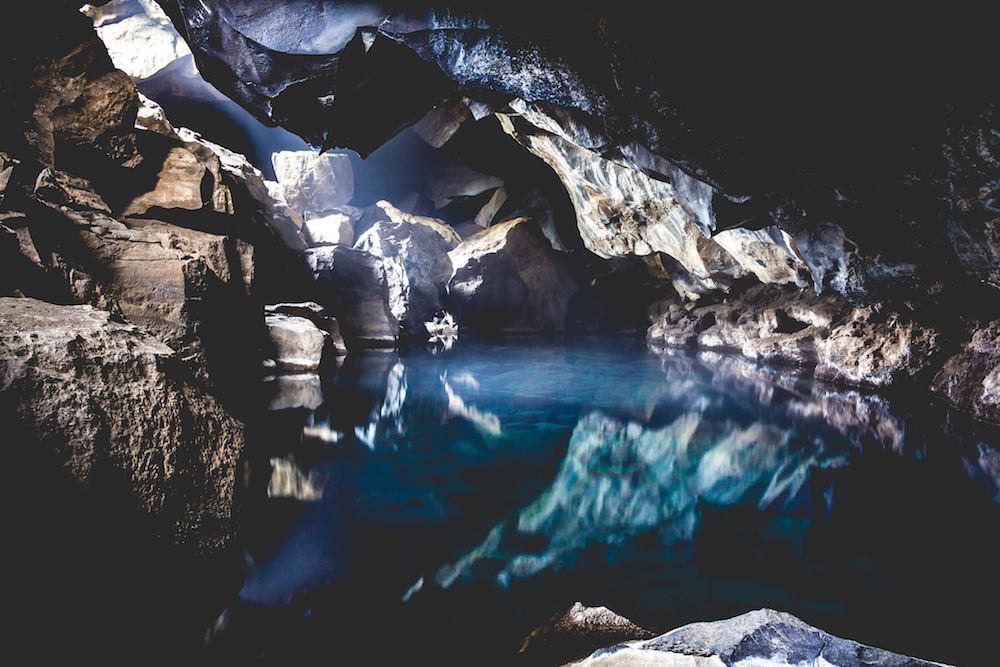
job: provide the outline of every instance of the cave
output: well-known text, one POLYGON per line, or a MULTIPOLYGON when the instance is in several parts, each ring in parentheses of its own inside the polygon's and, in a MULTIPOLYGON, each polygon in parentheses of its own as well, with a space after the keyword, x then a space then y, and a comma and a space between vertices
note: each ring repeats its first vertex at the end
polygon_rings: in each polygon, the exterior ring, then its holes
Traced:
POLYGON ((365 0, 52 0, 8 16, 0 125, 0 420, 15 482, 8 536, 14 647, 33 662, 86 658, 128 663, 289 664, 300 662, 526 665, 888 665, 991 664, 1000 550, 1000 133, 995 42, 985 18, 948 11, 779 13, 778 9, 551 3, 365 0))

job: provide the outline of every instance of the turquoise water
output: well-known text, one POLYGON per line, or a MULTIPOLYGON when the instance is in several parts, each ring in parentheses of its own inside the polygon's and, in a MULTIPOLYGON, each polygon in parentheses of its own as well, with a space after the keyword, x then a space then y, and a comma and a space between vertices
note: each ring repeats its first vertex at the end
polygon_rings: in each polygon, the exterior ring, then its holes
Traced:
POLYGON ((604 341, 490 343, 462 341, 453 346, 353 354, 319 379, 267 382, 268 411, 257 428, 241 504, 249 567, 243 588, 212 636, 210 648, 225 657, 279 663, 374 651, 373 663, 402 658, 450 664, 531 662, 516 652, 530 630, 575 601, 607 606, 656 632, 766 606, 788 611, 833 633, 925 658, 974 663, 996 617, 1000 459, 996 432, 929 403, 926 397, 882 396, 835 388, 716 354, 655 355, 634 342, 604 341))

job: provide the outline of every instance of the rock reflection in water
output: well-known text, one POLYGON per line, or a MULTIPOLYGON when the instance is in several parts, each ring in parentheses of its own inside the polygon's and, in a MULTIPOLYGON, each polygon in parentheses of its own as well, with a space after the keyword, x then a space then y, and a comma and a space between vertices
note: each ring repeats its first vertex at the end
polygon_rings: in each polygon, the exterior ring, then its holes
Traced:
MULTIPOLYGON (((336 373, 321 378, 321 399, 272 401, 290 407, 270 417, 283 428, 265 457, 270 521, 250 543, 251 567, 240 596, 241 604, 289 609, 300 599, 315 613, 363 590, 366 609, 389 610, 472 631, 469 605, 531 604, 544 617, 568 603, 552 587, 599 591, 601 603, 608 589, 660 620, 665 609, 697 600, 704 618, 769 604, 804 613, 850 614, 870 622, 875 610, 911 602, 906 591, 926 588, 924 573, 947 553, 992 554, 971 532, 955 533, 948 516, 988 522, 1000 497, 996 431, 978 432, 955 414, 931 410, 922 396, 914 412, 905 400, 831 386, 734 357, 579 344, 494 345, 463 340, 451 348, 350 353, 336 373), (899 545, 917 543, 922 547, 900 561, 899 545)), ((937 606, 951 604, 957 581, 929 594, 937 606)), ((503 623, 532 622, 519 607, 503 623)), ((679 624, 692 618, 687 607, 672 617, 679 624)), ((950 568, 942 583, 961 576, 962 568, 950 568)))

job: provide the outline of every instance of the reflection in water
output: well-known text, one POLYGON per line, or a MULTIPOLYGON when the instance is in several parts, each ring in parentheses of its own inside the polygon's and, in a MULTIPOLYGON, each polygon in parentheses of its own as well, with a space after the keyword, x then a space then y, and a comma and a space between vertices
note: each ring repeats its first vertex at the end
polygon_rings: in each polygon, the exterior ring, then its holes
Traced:
POLYGON ((794 497, 814 467, 845 465, 847 456, 830 454, 813 442, 792 444, 792 431, 769 424, 706 419, 701 411, 683 413, 666 426, 651 429, 637 422, 612 419, 598 412, 589 413, 578 421, 560 470, 550 488, 509 523, 493 529, 486 542, 461 560, 461 567, 449 566, 438 572, 437 581, 446 587, 481 558, 497 559, 506 563, 497 578, 502 583, 554 566, 590 543, 618 544, 642 532, 655 528, 664 544, 691 538, 697 525, 699 499, 718 505, 753 502, 764 509, 783 497, 794 497), (538 544, 538 538, 543 538, 546 547, 529 552, 519 551, 517 544, 538 544))
MULTIPOLYGON (((332 591, 326 604, 321 592, 347 589, 354 606, 364 601, 382 613, 398 604, 405 623, 427 622, 430 642, 438 624, 476 636, 472 608, 514 633, 596 590, 600 602, 653 627, 728 615, 763 606, 781 607, 821 625, 826 617, 850 637, 891 612, 900 616, 900 638, 933 621, 970 591, 966 576, 995 581, 975 568, 943 565, 950 557, 989 563, 1000 551, 952 518, 995 528, 1000 478, 996 430, 973 427, 956 415, 877 396, 825 385, 744 360, 715 354, 651 354, 641 348, 570 345, 485 345, 462 340, 452 348, 350 354, 335 375, 322 378, 321 405, 316 404, 314 383, 272 406, 299 406, 273 412, 274 435, 268 435, 267 502, 246 523, 252 567, 239 597, 241 604, 290 607, 312 616, 337 607, 343 595, 332 591)), ((890 648, 936 656, 903 643, 890 648)), ((975 594, 987 595, 991 586, 975 586, 975 594)))

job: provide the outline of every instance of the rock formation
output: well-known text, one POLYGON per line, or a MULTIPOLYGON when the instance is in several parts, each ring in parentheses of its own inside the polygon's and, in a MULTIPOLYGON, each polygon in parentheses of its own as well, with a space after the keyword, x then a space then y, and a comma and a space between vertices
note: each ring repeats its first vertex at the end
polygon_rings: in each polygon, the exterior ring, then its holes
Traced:
POLYGON ((158 339, 134 325, 114 321, 110 313, 87 306, 59 306, 28 298, 0 298, 0 401, 3 423, 12 429, 19 426, 35 441, 18 445, 41 448, 86 488, 99 495, 124 488, 130 505, 150 517, 165 540, 180 544, 192 555, 205 558, 229 546, 235 534, 233 503, 236 464, 244 443, 243 426, 188 380, 177 353, 158 339))
POLYGON ((316 297, 323 306, 336 315, 342 327, 343 336, 348 340, 378 346, 394 346, 399 333, 399 323, 389 307, 389 285, 381 259, 369 253, 339 245, 312 248, 306 251, 306 260, 312 272, 318 289, 316 297))
POLYGON ((304 220, 322 217, 349 203, 354 193, 353 171, 348 156, 343 154, 320 154, 309 151, 283 151, 272 155, 272 161, 278 181, 281 185, 287 204, 304 220))
POLYGON ((453 229, 439 220, 403 213, 387 202, 379 202, 379 207, 386 212, 388 220, 376 223, 360 236, 354 248, 382 258, 389 289, 389 307, 405 332, 422 336, 427 334, 426 323, 443 309, 448 283, 452 276, 453 266, 448 253, 458 246, 460 239, 453 229))
POLYGON ((977 331, 961 352, 948 360, 933 381, 932 391, 942 396, 958 408, 965 410, 986 421, 1000 424, 1000 321, 994 321, 977 331))
POLYGON ((837 667, 859 667, 863 665, 928 667, 937 664, 897 654, 836 637, 811 626, 792 615, 762 608, 727 620, 689 624, 651 639, 628 642, 598 650, 587 658, 574 664, 582 667, 644 665, 703 665, 708 666, 746 664, 775 665, 827 664, 837 667))
POLYGON ((490 227, 466 239, 449 254, 456 270, 449 285, 449 305, 461 324, 488 331, 529 332, 563 331, 565 327, 568 301, 577 288, 575 280, 565 266, 563 257, 551 247, 536 225, 528 219, 517 218, 490 227))

